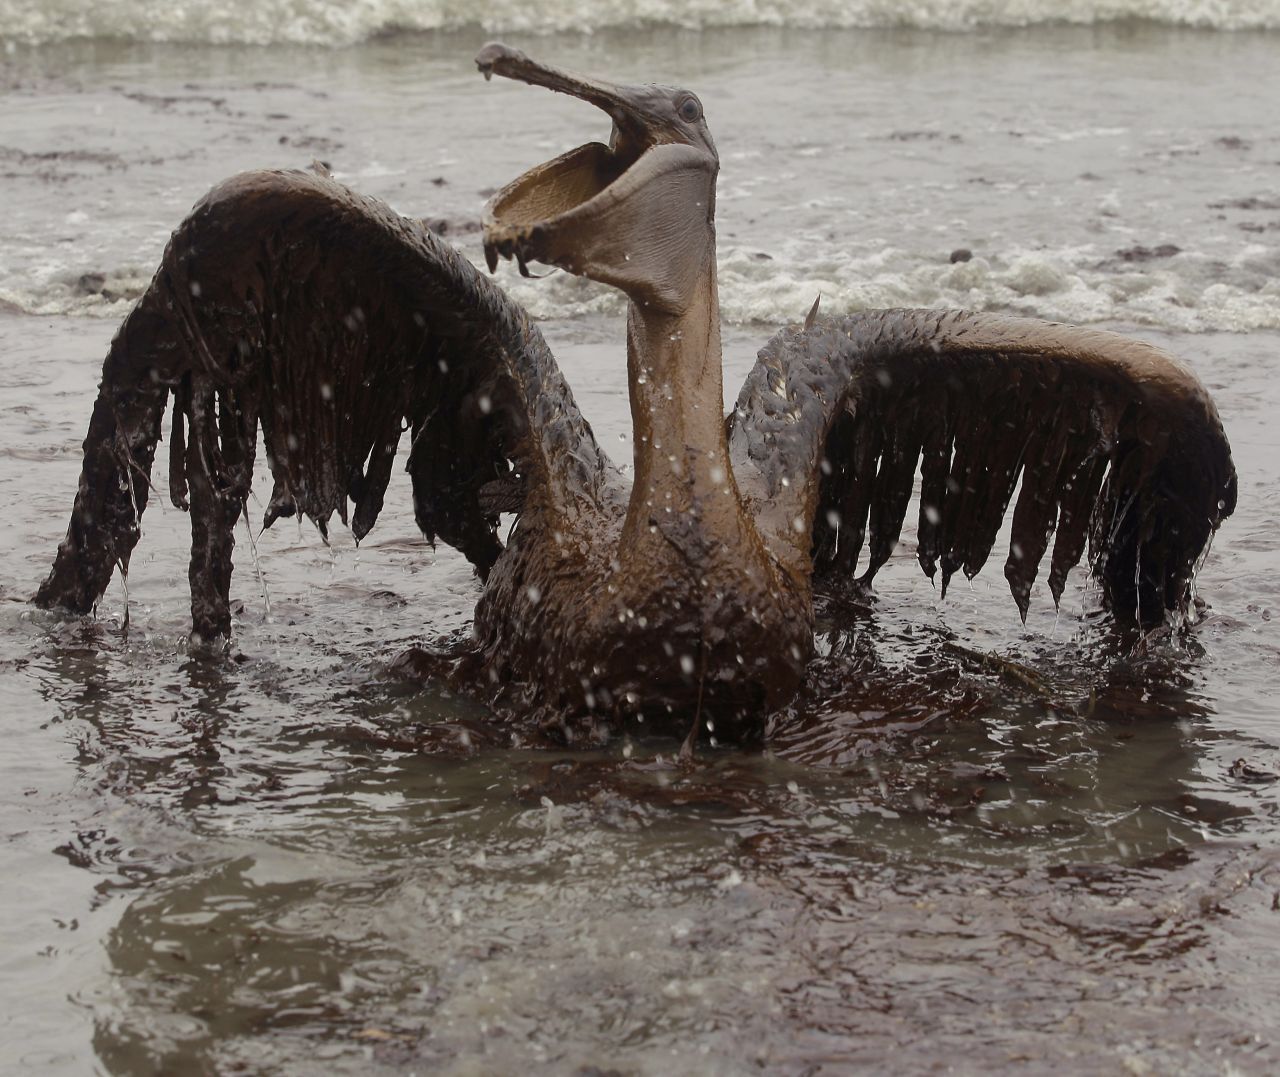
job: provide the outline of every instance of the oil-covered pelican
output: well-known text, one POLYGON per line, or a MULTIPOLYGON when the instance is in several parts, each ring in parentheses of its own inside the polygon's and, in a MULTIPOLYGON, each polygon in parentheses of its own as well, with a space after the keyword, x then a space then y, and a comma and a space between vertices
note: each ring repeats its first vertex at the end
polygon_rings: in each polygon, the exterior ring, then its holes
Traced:
POLYGON ((35 601, 87 613, 138 541, 156 443, 171 396, 170 498, 192 514, 191 578, 193 630, 207 640, 228 635, 233 527, 246 508, 259 427, 275 486, 264 521, 303 512, 322 528, 336 510, 361 538, 377 518, 402 428, 407 427, 416 519, 424 534, 462 550, 484 582, 473 623, 477 659, 492 682, 519 686, 529 707, 572 734, 596 721, 639 718, 683 732, 700 715, 723 737, 751 737, 800 687, 813 646, 813 594, 851 580, 869 538, 862 583, 869 583, 893 550, 920 471, 919 563, 930 576, 982 568, 1020 479, 1005 575, 1025 617, 1032 581, 1056 530, 1048 581, 1055 600, 1090 539, 1092 570, 1115 617, 1150 623, 1186 611, 1194 569, 1213 531, 1234 506, 1235 478, 1225 434, 1209 396, 1185 366, 1156 349, 1112 334, 990 314, 895 309, 805 322, 768 342, 727 420, 723 415, 714 218, 718 158, 698 98, 683 89, 620 86, 563 73, 496 43, 478 54, 480 70, 569 93, 602 108, 614 122, 609 144, 589 143, 529 171, 496 194, 485 211, 485 256, 551 264, 623 290, 629 298, 626 363, 635 437, 631 482, 602 453, 537 329, 523 310, 428 229, 318 173, 257 171, 218 185, 176 230, 150 287, 122 325, 107 356, 68 535, 35 601), (519 514, 505 546, 496 533, 501 512, 519 514))

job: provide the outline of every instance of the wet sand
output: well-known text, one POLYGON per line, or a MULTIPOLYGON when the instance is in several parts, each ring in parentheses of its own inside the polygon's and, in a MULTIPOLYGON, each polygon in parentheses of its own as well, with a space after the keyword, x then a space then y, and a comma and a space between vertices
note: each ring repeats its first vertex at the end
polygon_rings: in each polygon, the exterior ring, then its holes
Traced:
MULTIPOLYGON (((595 754, 523 750, 474 703, 393 679, 386 662, 402 646, 465 627, 477 588, 460 556, 426 547, 413 525, 406 478, 397 472, 377 528, 359 549, 336 527, 330 547, 291 520, 236 548, 236 640, 225 661, 187 656, 187 519, 155 497, 125 590, 114 583, 93 619, 62 619, 27 606, 66 525, 93 391, 118 309, 80 275, 144 279, 167 230, 216 175, 253 163, 303 164, 323 151, 278 139, 331 138, 351 181, 411 211, 466 220, 481 191, 583 133, 568 113, 529 106, 509 139, 470 140, 502 110, 464 111, 483 84, 445 63, 460 34, 424 62, 440 108, 433 142, 402 98, 424 78, 422 58, 391 43, 331 54, 75 46, 29 55, 12 85, 4 135, 13 201, 0 254, 9 279, 68 280, 39 294, 57 314, 0 313, 0 715, 0 816, 9 866, 0 879, 0 1036, 20 1072, 539 1072, 845 1072, 850 1068, 984 1072, 1056 1066, 1082 1072, 1269 1073, 1280 1063, 1275 936, 1280 895, 1277 861, 1280 455, 1275 330, 1205 334, 1117 324, 1187 357, 1215 394, 1236 454, 1241 497, 1199 576, 1208 614, 1188 635, 1145 645, 1111 631, 1076 570, 1059 614, 1038 585, 1025 628, 997 570, 953 587, 944 606, 915 566, 910 534, 879 581, 874 605, 825 617, 811 698, 774 724, 766 752, 704 751, 692 771, 672 765, 675 743, 620 741, 595 754), (95 157, 41 158, 60 139, 95 157)), ((893 114, 894 86, 871 85, 882 140, 834 138, 827 123, 769 118, 777 158, 816 162, 811 180, 724 173, 721 236, 781 310, 814 283, 754 257, 840 229, 831 247, 907 249, 982 247, 1028 223, 1057 245, 1026 273, 1017 308, 1052 314, 1072 296, 1129 295, 1152 265, 1194 322, 1217 271, 1239 309, 1269 302, 1268 248, 1239 262, 1269 210, 1207 204, 1274 194, 1263 72, 1241 98, 1204 83, 1177 144, 1197 153, 1116 165, 1114 216, 1090 211, 1104 195, 1056 167, 1082 153, 1097 161, 1148 136, 1075 126, 1061 86, 1034 133, 1081 131, 1007 162, 1007 190, 921 188, 912 176, 961 166, 985 173, 1005 106, 983 95, 984 55, 998 45, 1029 95, 1056 42, 1103 75, 1125 59, 1136 74, 1116 90, 1118 112, 1176 114, 1180 104, 1153 95, 1171 58, 1204 77, 1263 46, 1181 36, 1072 33, 998 36, 978 42, 884 35, 878 71, 974 68, 972 92, 995 109, 985 135, 903 141, 890 132, 938 129, 943 93, 893 114), (840 162, 860 161, 864 207, 824 203, 840 162), (1066 249, 1116 266, 1054 288, 1066 249), (925 215, 922 207, 953 194, 965 200, 968 225, 925 215), (1167 243, 1189 254, 1119 257, 1167 243), (1233 130, 1249 150, 1216 145, 1233 130)), ((546 334, 602 444, 622 460, 630 454, 621 324, 610 303, 553 279, 546 334)), ((802 69, 793 35, 559 40, 560 58, 585 67, 597 49, 613 63, 746 94, 751 49, 802 69)), ((725 390, 734 395, 769 325, 727 327, 725 390)), ((854 124, 865 124, 834 42, 812 68, 840 88, 854 124)), ((726 104, 720 150, 747 144, 753 117, 726 104)))

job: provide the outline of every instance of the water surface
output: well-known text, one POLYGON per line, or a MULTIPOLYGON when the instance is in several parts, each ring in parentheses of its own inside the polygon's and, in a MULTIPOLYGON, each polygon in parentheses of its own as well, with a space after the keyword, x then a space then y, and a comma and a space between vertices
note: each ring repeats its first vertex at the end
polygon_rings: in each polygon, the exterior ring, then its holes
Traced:
MULTIPOLYGON (((853 1066, 970 1072, 1056 1065, 1094 1072, 1269 1073, 1277 1065, 1276 846, 1280 751, 1275 518, 1280 514, 1277 245, 1280 163, 1273 38, 1127 27, 963 33, 652 32, 519 42, 567 65, 690 85, 703 97, 723 159, 719 216, 727 314, 726 391, 734 394, 770 324, 800 317, 820 288, 833 309, 902 302, 980 306, 1109 323, 1186 355, 1217 397, 1241 470, 1240 509, 1220 533, 1199 577, 1207 612, 1190 634, 1139 641, 1111 630, 1077 571, 1059 612, 1039 588, 1024 627, 998 572, 952 588, 945 605, 915 568, 908 534, 867 609, 827 611, 811 696, 774 722, 765 752, 703 749, 690 770, 673 765, 674 742, 618 741, 593 754, 523 748, 474 703, 392 678, 386 662, 400 647, 466 626, 477 589, 462 559, 416 534, 403 475, 363 546, 286 521, 237 549, 235 643, 223 661, 187 655, 186 517, 153 498, 126 590, 115 582, 92 619, 60 619, 27 606, 64 529, 94 386, 112 326, 155 263, 166 233, 212 180, 238 168, 326 160, 349 182, 415 214, 443 218, 468 250, 482 191, 602 128, 591 109, 519 87, 484 86, 468 67, 482 33, 385 39, 345 50, 230 49, 87 42, 14 50, 5 66, 0 126, 6 202, 0 253, 0 480, 6 541, 0 544, 0 812, 7 870, 0 874, 0 1032, 14 1072, 570 1072, 591 1066, 643 1073, 840 1072, 853 1066)), ((564 276, 526 284, 505 276, 536 309, 599 439, 621 460, 630 452, 618 304, 564 276)))

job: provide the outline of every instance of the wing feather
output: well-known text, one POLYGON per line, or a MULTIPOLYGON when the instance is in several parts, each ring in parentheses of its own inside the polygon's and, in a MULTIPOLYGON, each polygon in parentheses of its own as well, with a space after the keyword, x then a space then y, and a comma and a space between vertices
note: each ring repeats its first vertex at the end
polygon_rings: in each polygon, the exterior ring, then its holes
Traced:
POLYGON ((211 191, 175 231, 154 279, 112 342, 85 446, 85 461, 68 535, 35 601, 85 612, 99 599, 115 567, 126 569, 146 503, 147 481, 167 399, 172 394, 170 498, 200 522, 191 568, 195 629, 203 635, 226 634, 232 527, 246 504, 259 428, 274 484, 263 525, 301 512, 323 529, 336 511, 360 539, 371 529, 382 507, 400 434, 407 426, 412 438, 409 462, 417 523, 428 537, 456 546, 485 574, 501 552, 492 484, 506 484, 524 511, 563 512, 600 499, 609 467, 540 334, 522 309, 423 225, 320 174, 259 171, 235 177, 211 191))
POLYGON ((1033 581, 1056 530, 1048 581, 1055 603, 1088 542, 1091 566, 1113 611, 1148 623, 1187 607, 1194 570, 1214 530, 1235 506, 1236 479, 1221 421, 1205 390, 1186 366, 1152 346, 1113 334, 999 315, 888 309, 782 331, 763 349, 729 420, 730 446, 740 490, 774 556, 795 573, 812 573, 817 584, 852 575, 869 532, 865 582, 871 581, 895 548, 919 467, 918 561, 931 578, 942 567, 942 593, 957 570, 972 578, 986 563, 1016 491, 1005 576, 1024 619, 1033 581))

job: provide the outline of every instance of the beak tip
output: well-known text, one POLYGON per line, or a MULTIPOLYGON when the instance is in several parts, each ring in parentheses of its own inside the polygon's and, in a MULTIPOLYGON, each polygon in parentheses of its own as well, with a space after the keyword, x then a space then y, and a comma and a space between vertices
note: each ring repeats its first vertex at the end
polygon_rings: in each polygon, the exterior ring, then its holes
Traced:
MULTIPOLYGON (((525 59, 524 54, 500 42, 489 42, 482 47, 475 57, 477 67, 487 81, 491 79, 498 65, 504 62, 518 62, 525 59)), ((500 70, 496 72, 502 74, 500 70)))

